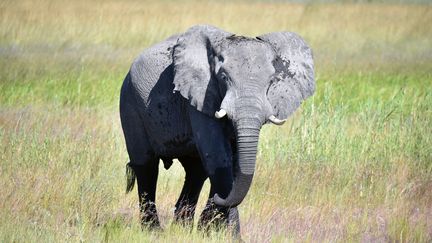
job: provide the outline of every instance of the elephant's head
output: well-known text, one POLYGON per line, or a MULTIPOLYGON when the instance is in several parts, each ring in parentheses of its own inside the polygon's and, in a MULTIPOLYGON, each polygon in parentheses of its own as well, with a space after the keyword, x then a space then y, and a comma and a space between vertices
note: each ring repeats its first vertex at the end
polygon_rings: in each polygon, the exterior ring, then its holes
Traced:
POLYGON ((248 191, 254 174, 258 140, 260 130, 263 124, 270 122, 280 125, 298 108, 302 101, 313 94, 315 87, 312 53, 310 49, 301 37, 293 33, 287 32, 270 33, 256 38, 252 38, 237 36, 214 27, 201 25, 193 27, 179 37, 173 53, 174 67, 175 74, 174 79, 175 91, 179 91, 196 109, 216 119, 230 119, 235 128, 239 163, 232 189, 227 198, 223 199, 216 194, 214 200, 217 205, 233 207, 241 203, 248 191))

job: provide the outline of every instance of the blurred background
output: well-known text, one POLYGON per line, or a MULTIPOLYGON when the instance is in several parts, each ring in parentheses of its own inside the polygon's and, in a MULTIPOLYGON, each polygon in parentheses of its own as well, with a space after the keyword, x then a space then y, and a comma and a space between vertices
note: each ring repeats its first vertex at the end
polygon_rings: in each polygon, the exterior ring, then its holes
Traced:
MULTIPOLYGON (((4 1, 0 3, 0 216, 0 241, 153 241, 224 241, 230 238, 223 231, 206 234, 195 230, 190 231, 172 223, 173 208, 183 182, 184 172, 178 162, 167 172, 161 167, 158 185, 157 205, 165 232, 140 231, 136 191, 125 196, 125 165, 128 161, 118 114, 119 89, 132 61, 147 47, 197 24, 211 24, 238 35, 255 36, 274 31, 291 31, 300 34, 312 47, 315 60, 317 87, 315 95, 303 104, 301 109, 282 127, 265 126, 261 133, 256 175, 250 192, 240 207, 243 239, 250 242, 323 241, 403 241, 427 242, 432 240, 432 40, 432 5, 426 0, 398 1, 240 1, 110 1, 22 0, 4 1)), ((207 181, 196 213, 199 214, 208 195, 207 181)))

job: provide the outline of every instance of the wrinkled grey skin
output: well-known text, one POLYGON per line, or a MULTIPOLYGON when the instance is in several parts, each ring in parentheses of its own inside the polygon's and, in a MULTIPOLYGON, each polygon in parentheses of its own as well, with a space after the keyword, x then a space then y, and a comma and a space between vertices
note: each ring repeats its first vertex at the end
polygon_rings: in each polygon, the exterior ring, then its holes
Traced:
POLYGON ((141 209, 142 224, 154 226, 159 226, 155 204, 155 193, 159 159, 163 160, 167 169, 176 157, 185 168, 186 176, 184 187, 177 203, 175 213, 176 219, 191 221, 202 185, 206 178, 210 178, 211 186, 209 201, 201 217, 200 224, 204 226, 215 212, 220 213, 225 221, 234 226, 235 231, 239 231, 237 207, 245 197, 250 187, 254 173, 259 133, 263 124, 268 123, 271 115, 281 120, 291 115, 300 105, 302 101, 313 94, 315 87, 312 52, 303 39, 294 33, 286 32, 269 33, 255 38, 236 36, 212 26, 201 25, 192 27, 182 34, 174 36, 145 50, 134 62, 122 86, 120 101, 121 120, 130 159, 129 181, 128 190, 132 189, 135 176, 137 180, 141 209), (226 112, 226 116, 220 119, 215 118, 215 112, 223 108, 226 112))

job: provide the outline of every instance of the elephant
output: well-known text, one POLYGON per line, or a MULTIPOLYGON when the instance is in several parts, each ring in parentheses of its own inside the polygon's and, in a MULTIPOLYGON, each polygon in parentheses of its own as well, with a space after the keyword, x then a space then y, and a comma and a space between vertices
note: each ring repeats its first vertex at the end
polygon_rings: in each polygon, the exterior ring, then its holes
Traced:
POLYGON ((176 158, 185 169, 185 181, 179 197, 175 205, 174 216, 175 221, 193 225, 193 221, 197 201, 205 180, 210 179, 210 194, 205 207, 200 217, 198 227, 206 228, 215 224, 230 227, 235 235, 240 233, 240 224, 237 206, 243 201, 249 190, 254 175, 259 136, 262 125, 269 123, 282 125, 286 120, 315 90, 314 66, 312 50, 300 36, 291 32, 275 32, 262 35, 254 38, 236 35, 210 25, 196 25, 181 34, 177 34, 144 50, 134 61, 122 84, 120 95, 120 117, 129 159, 126 167, 127 175, 127 192, 131 191, 137 181, 141 225, 152 228, 160 226, 155 202, 156 188, 160 159, 167 170, 176 158))

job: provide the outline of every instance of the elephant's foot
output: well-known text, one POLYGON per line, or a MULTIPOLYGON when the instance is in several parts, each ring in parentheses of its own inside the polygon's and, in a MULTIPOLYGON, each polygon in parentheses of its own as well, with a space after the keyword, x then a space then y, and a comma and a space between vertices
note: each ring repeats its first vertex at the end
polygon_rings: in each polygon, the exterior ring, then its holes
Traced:
POLYGON ((141 225, 143 229, 152 230, 161 230, 160 222, 159 222, 158 218, 153 218, 149 219, 148 217, 141 217, 141 225))
POLYGON ((175 222, 183 226, 192 228, 191 229, 192 231, 193 227, 193 222, 195 210, 196 205, 182 205, 178 207, 177 206, 174 212, 174 218, 175 222))
POLYGON ((222 226, 227 224, 227 220, 225 211, 221 208, 216 207, 213 203, 207 203, 207 204, 202 213, 199 220, 198 225, 198 229, 204 231, 208 231, 211 229, 217 229, 221 227, 222 226))
POLYGON ((140 212, 141 222, 141 226, 146 229, 153 230, 160 230, 161 228, 157 213, 156 207, 154 203, 151 203, 141 208, 140 212))
POLYGON ((239 214, 237 208, 224 208, 218 207, 211 203, 212 204, 207 204, 204 210, 201 215, 198 225, 198 229, 203 231, 218 230, 224 229, 229 231, 232 234, 233 240, 241 241, 240 228, 239 214))

